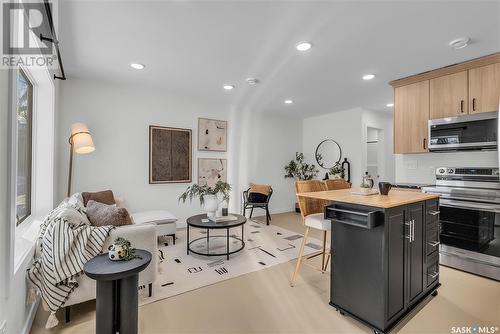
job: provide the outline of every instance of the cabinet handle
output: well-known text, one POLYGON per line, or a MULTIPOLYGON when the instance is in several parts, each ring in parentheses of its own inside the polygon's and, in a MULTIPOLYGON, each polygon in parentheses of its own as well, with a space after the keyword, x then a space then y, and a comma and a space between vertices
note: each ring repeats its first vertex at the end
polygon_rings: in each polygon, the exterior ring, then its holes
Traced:
POLYGON ((412 243, 415 239, 414 236, 415 238, 415 221, 413 218, 412 223, 412 241, 411 239, 412 243))
POLYGON ((427 149, 426 144, 426 142, 427 138, 424 138, 423 141, 423 149, 427 149))
POLYGON ((438 272, 436 272, 428 274, 431 278, 432 279, 436 278, 439 274, 438 272))
POLYGON ((473 98, 472 101, 472 107, 473 111, 476 111, 476 98, 473 98))
POLYGON ((461 100, 460 105, 460 112, 463 113, 464 111, 464 100, 461 100))
POLYGON ((435 241, 427 243, 432 247, 438 246, 440 243, 441 242, 435 241))
POLYGON ((411 221, 407 221, 405 224, 405 226, 408 226, 409 234, 410 235, 405 235, 405 238, 410 240, 409 241, 411 244, 412 240, 412 236, 411 221))
POLYGON ((440 211, 429 210, 431 211, 427 212, 431 215, 435 216, 441 213, 440 212, 440 211))

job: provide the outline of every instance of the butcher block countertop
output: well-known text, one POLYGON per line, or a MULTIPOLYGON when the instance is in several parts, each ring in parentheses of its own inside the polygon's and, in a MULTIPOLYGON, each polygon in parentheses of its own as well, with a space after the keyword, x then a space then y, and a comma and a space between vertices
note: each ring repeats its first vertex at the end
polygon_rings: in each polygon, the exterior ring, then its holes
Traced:
POLYGON ((350 193, 354 191, 359 191, 359 189, 352 188, 350 189, 335 190, 315 192, 306 192, 297 194, 297 196, 325 200, 329 201, 363 205, 382 208, 391 208, 427 200, 439 198, 438 195, 429 194, 418 192, 391 189, 388 195, 378 195, 380 194, 366 196, 360 195, 354 195, 350 193))

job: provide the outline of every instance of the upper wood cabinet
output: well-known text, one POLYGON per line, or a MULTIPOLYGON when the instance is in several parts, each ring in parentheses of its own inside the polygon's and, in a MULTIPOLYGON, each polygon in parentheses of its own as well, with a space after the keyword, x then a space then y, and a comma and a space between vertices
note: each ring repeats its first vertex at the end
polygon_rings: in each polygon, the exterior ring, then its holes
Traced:
POLYGON ((394 153, 420 153, 428 151, 428 120, 475 113, 495 111, 499 111, 500 87, 500 53, 490 55, 408 77, 389 82, 394 88, 394 153))
POLYGON ((468 113, 468 100, 467 96, 468 90, 468 75, 467 71, 463 71, 457 73, 443 76, 436 78, 430 80, 430 119, 435 119, 447 117, 451 117, 466 114, 468 113))
POLYGON ((415 83, 408 85, 395 88, 394 105, 394 149, 395 153, 412 153, 427 152, 428 139, 429 101, 429 80, 415 83))
POLYGON ((500 95, 500 63, 498 63, 471 69, 469 71, 469 109, 470 113, 478 113, 483 112, 498 111, 500 95))

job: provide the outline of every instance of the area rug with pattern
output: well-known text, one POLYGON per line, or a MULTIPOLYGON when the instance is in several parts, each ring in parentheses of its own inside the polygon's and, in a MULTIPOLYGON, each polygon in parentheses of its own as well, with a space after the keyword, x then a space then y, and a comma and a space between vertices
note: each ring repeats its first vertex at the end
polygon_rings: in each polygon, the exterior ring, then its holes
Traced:
MULTIPOLYGON (((304 235, 282 228, 253 220, 248 220, 244 227, 244 235, 245 247, 240 251, 230 256, 229 261, 225 256, 204 256, 191 253, 187 255, 186 229, 177 230, 177 237, 175 246, 172 242, 172 238, 161 238, 158 253, 158 275, 153 287, 152 297, 147 297, 147 289, 140 289, 140 304, 146 304, 180 294, 229 279, 277 265, 297 258, 302 240, 304 235)), ((224 253, 226 249, 226 229, 220 230, 209 230, 210 236, 221 236, 217 238, 210 238, 208 243, 209 253, 224 253)), ((190 227, 190 240, 199 239, 191 245, 191 248, 199 253, 207 253, 206 229, 199 229, 190 227)), ((235 238, 241 238, 241 227, 230 228, 230 251, 240 248, 242 243, 235 238)), ((319 240, 309 237, 304 249, 304 256, 322 249, 322 244, 319 240)))

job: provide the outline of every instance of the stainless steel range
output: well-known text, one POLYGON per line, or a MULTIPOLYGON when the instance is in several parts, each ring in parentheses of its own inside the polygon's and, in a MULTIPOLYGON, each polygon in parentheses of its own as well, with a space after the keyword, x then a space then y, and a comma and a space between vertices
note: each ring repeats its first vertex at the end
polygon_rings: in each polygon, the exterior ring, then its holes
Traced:
POLYGON ((441 167, 436 169, 436 186, 422 188, 423 192, 440 194, 440 263, 452 267, 495 279, 500 281, 500 181, 498 168, 475 168, 441 167))

